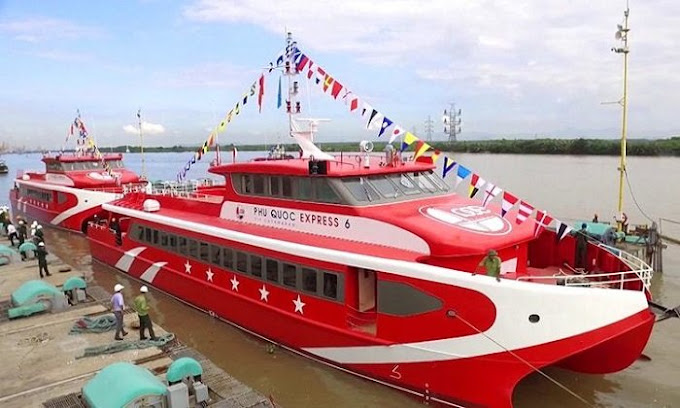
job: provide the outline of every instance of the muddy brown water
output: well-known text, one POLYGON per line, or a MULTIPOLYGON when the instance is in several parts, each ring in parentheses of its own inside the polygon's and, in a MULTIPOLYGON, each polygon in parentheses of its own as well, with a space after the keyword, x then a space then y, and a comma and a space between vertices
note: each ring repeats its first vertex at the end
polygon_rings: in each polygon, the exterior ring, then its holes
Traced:
MULTIPOLYGON (((152 289, 150 299, 153 321, 178 335, 183 342, 197 349, 234 376, 286 407, 419 407, 424 403, 405 394, 322 365, 281 349, 269 350, 267 343, 226 324, 152 289)), ((458 160, 500 186, 565 220, 589 219, 596 212, 602 220, 610 220, 616 207, 617 183, 617 159, 612 157, 492 155, 454 155, 458 160)), ((657 325, 644 352, 648 359, 641 359, 622 372, 606 375, 575 374, 561 369, 545 369, 546 373, 586 400, 590 405, 600 407, 680 407, 680 319, 671 319, 657 325)), ((630 158, 628 168, 631 185, 641 208, 652 217, 680 220, 680 158, 630 158)), ((91 273, 95 283, 110 289, 117 281, 126 286, 124 293, 129 302, 140 285, 108 267, 91 262, 87 240, 80 235, 50 230, 46 236, 49 247, 57 255, 91 273)), ((515 391, 514 401, 515 407, 582 407, 587 406, 537 373, 522 381, 515 391)), ((680 304, 680 247, 670 245, 665 253, 663 274, 655 274, 652 290, 656 301, 674 307, 680 304)), ((147 164, 152 178, 170 174, 183 164, 186 154, 147 154, 147 164)), ((37 155, 5 155, 14 175, 15 168, 37 167, 37 155)), ((626 192, 625 205, 631 224, 648 223, 626 192)), ((11 185, 11 175, 0 178, 0 204, 6 202, 7 192, 11 185)), ((680 226, 662 220, 661 225, 664 233, 680 239, 680 226)), ((128 167, 139 170, 139 155, 127 155, 128 167)), ((486 378, 479 377, 481 388, 486 378)), ((197 171, 195 177, 205 174, 197 171)))

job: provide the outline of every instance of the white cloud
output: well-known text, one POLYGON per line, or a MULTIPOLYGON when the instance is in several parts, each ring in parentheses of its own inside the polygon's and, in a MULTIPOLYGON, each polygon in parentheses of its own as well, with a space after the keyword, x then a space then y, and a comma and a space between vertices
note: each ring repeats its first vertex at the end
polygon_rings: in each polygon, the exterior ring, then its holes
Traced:
MULTIPOLYGON (((614 36, 616 24, 622 22, 624 2, 573 0, 567 3, 541 0, 424 1, 406 0, 348 0, 341 2, 330 0, 302 0, 294 2, 272 2, 268 0, 197 0, 183 11, 188 20, 207 23, 249 23, 279 35, 284 26, 292 30, 301 47, 308 52, 341 53, 351 60, 412 72, 422 79, 441 84, 469 101, 485 96, 499 104, 499 110, 506 111, 505 104, 513 104, 513 110, 553 115, 558 127, 569 121, 564 115, 586 113, 580 118, 594 126, 604 118, 615 119, 613 111, 599 106, 600 102, 621 98, 622 56, 610 53, 610 48, 617 45, 614 36), (565 107, 579 106, 574 112, 564 111, 565 107)), ((648 109, 646 119, 630 119, 640 127, 677 127, 675 108, 680 102, 680 49, 675 43, 680 34, 680 27, 675 20, 680 13, 680 3, 676 0, 650 0, 635 3, 631 15, 630 70, 631 110, 648 109)))
POLYGON ((28 19, 9 21, 0 21, 0 32, 4 32, 13 35, 15 40, 26 42, 35 43, 51 39, 75 39, 94 36, 99 34, 100 30, 96 28, 84 25, 77 24, 67 20, 45 17, 33 17, 28 19))
MULTIPOLYGON (((144 135, 155 135, 162 134, 166 131, 163 125, 146 122, 142 122, 142 131, 144 135)), ((139 129, 138 125, 124 125, 123 129, 125 133, 137 135, 139 134, 139 129)))

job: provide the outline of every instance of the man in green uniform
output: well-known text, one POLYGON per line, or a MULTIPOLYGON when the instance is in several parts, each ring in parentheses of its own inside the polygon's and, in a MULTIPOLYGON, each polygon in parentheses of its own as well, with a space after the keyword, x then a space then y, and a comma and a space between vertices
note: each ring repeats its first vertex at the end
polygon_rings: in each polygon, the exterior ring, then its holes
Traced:
MULTIPOLYGON (((477 268, 484 267, 486 271, 487 276, 495 277, 498 282, 500 282, 501 259, 495 250, 491 249, 479 264, 477 268)), ((471 274, 475 276, 477 269, 471 274)))
POLYGON ((141 294, 134 299, 134 308, 138 314, 140 325, 140 340, 146 340, 147 338, 144 334, 146 329, 148 329, 151 340, 156 340, 156 337, 154 333, 153 328, 152 322, 148 313, 149 308, 145 294, 148 292, 147 286, 142 286, 140 289, 141 294))
POLYGON ((587 247, 588 239, 587 224, 583 222, 581 229, 576 234, 575 239, 576 243, 575 250, 575 265, 574 265, 576 269, 582 268, 587 271, 587 247))

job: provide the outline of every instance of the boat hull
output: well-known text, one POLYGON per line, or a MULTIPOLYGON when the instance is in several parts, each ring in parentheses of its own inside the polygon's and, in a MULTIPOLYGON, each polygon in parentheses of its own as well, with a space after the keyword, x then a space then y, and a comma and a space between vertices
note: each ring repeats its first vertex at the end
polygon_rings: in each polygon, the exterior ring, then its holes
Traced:
POLYGON ((43 225, 79 233, 85 233, 88 221, 101 211, 101 205, 116 199, 120 195, 113 193, 81 189, 42 183, 33 183, 29 185, 17 180, 16 183, 19 187, 23 186, 37 189, 49 195, 50 200, 41 200, 34 197, 21 196, 18 188, 10 189, 10 200, 13 217, 20 216, 30 221, 36 220, 43 225))
POLYGON ((307 319, 294 312, 279 309, 246 292, 246 278, 241 278, 241 292, 232 287, 206 282, 204 271, 211 266, 194 262, 194 273, 187 273, 181 267, 184 259, 169 253, 162 253, 162 261, 156 251, 125 242, 123 246, 116 245, 113 236, 104 228, 96 228, 88 232, 93 258, 104 264, 114 267, 131 277, 151 285, 193 306, 267 340, 277 343, 297 353, 359 376, 388 385, 428 400, 438 401, 454 406, 479 407, 511 407, 513 390, 518 382, 527 375, 543 367, 560 363, 565 367, 586 372, 607 372, 619 370, 630 364, 638 357, 647 341, 653 324, 653 315, 647 309, 602 328, 557 341, 520 349, 468 358, 441 359, 437 361, 374 363, 345 363, 321 357, 314 351, 320 347, 348 348, 367 346, 385 346, 386 342, 376 337, 307 319), (617 355, 619 364, 583 365, 594 354, 617 355))

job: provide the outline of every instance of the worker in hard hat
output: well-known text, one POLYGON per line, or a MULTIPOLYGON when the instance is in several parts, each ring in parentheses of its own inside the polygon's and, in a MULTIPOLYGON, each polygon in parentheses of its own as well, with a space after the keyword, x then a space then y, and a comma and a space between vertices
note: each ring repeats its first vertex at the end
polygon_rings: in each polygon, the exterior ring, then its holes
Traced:
POLYGON ((36 255, 38 259, 38 263, 40 278, 43 279, 43 269, 47 277, 51 275, 48 270, 46 257, 48 253, 45 247, 45 242, 39 242, 36 251, 36 255))
POLYGON ((500 282, 501 259, 498 255, 496 250, 490 249, 487 254, 480 262, 475 270, 471 275, 475 275, 478 269, 482 267, 485 269, 487 276, 495 277, 498 282, 500 282))
POLYGON ((142 286, 140 289, 140 294, 134 300, 134 308, 138 315, 140 326, 139 333, 140 331, 140 340, 145 340, 148 338, 144 335, 145 333, 145 329, 148 329, 149 335, 151 340, 157 340, 153 330, 153 326, 152 322, 148 313, 149 309, 146 297, 146 293, 148 293, 148 289, 147 286, 142 286))
POLYGON ((123 285, 117 283, 114 287, 114 294, 111 299, 112 307, 113 312, 116 320, 116 325, 115 340, 124 340, 121 336, 126 336, 128 333, 124 330, 123 323, 123 312, 125 308, 123 294, 122 296, 123 285))

